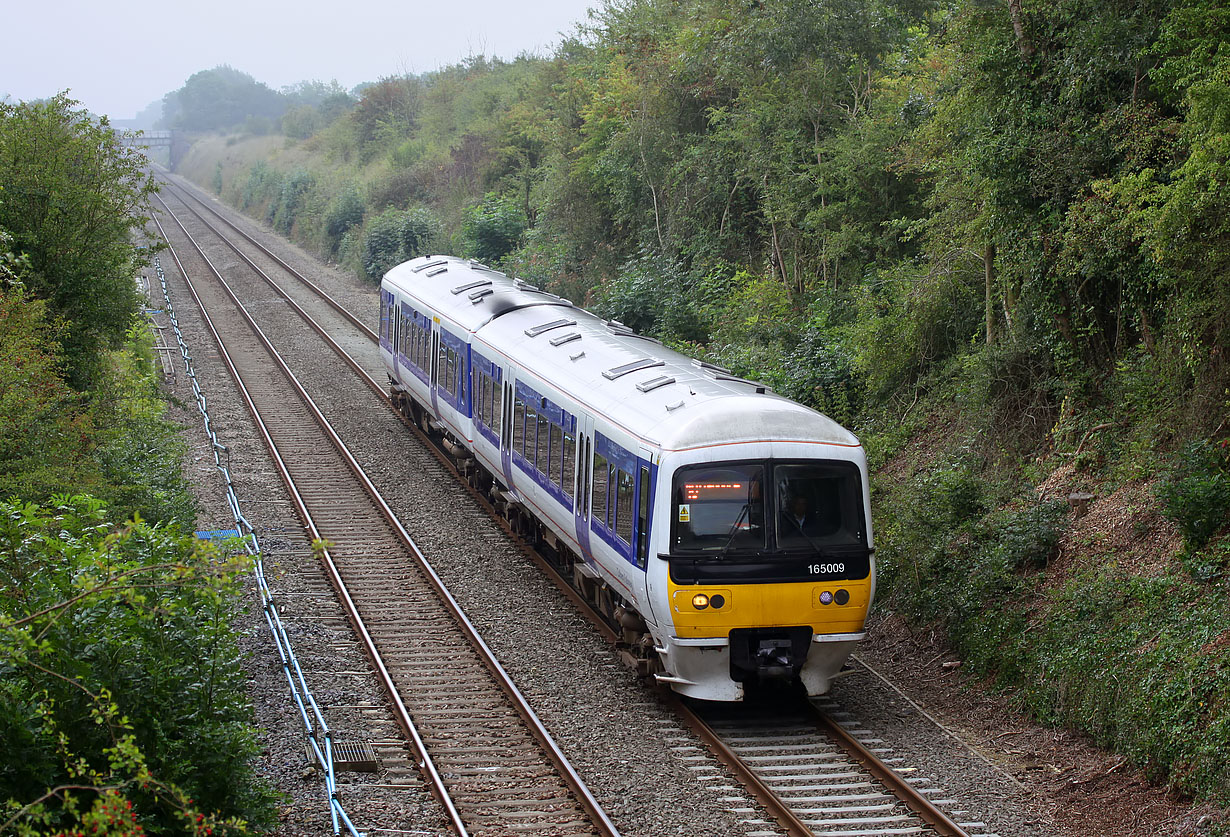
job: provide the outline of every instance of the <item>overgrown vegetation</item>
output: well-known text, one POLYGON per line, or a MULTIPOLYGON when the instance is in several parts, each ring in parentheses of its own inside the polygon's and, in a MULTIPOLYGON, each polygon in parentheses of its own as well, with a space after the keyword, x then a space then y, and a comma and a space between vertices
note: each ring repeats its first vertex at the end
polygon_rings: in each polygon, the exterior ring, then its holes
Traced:
POLYGON ((183 442, 165 415, 150 332, 141 318, 134 277, 147 258, 143 211, 152 186, 135 155, 123 149, 105 121, 95 121, 63 95, 41 103, 0 104, 0 737, 7 751, 0 763, 0 832, 23 834, 241 833, 272 822, 272 796, 250 769, 256 746, 231 622, 237 605, 234 577, 243 565, 194 543, 195 507, 182 475, 183 442))
POLYGON ((110 516, 100 500, 59 494, 46 506, 0 501, 0 626, 0 730, 7 753, 0 771, 0 832, 24 834, 61 833, 76 826, 101 834, 234 833, 272 820, 271 800, 254 779, 250 763, 257 749, 248 724, 250 713, 231 620, 237 613, 235 574, 247 568, 244 561, 221 556, 173 528, 134 520, 125 524, 110 516))
MULTIPOLYGON (((374 281, 390 260, 413 253, 394 232, 402 212, 432 218, 431 248, 483 259, 832 414, 858 429, 878 469, 874 489, 887 606, 943 627, 973 669, 994 677, 1040 716, 1091 731, 1182 791, 1230 801, 1230 749, 1226 749, 1227 590, 1226 415, 1230 413, 1230 92, 1230 12, 1217 0, 1064 1, 1036 4, 897 0, 774 0, 750 5, 721 0, 612 0, 548 58, 474 59, 423 76, 387 78, 363 90, 354 108, 305 137, 288 133, 285 154, 313 177, 290 227, 297 239, 374 281), (1065 503, 1039 502, 1036 486, 1063 465, 1063 488, 1104 496, 1139 481, 1182 534, 1185 547, 1174 555, 1109 554, 1071 538, 1073 516, 1065 503), (1048 562, 1058 543, 1073 560, 1057 571, 1048 562)), ((225 170, 218 190, 227 199, 271 220, 291 168, 273 157, 225 170)), ((215 158, 201 150, 184 164, 203 183, 213 176, 215 158)))

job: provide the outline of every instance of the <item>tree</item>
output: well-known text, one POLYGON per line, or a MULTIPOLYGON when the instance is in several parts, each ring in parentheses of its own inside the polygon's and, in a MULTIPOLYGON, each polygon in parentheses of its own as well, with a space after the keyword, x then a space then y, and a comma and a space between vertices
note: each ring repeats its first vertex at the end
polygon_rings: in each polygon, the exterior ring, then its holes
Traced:
POLYGON ((120 344, 139 306, 133 277, 146 260, 146 250, 137 243, 144 238, 147 198, 156 189, 139 153, 122 147, 105 117, 95 120, 64 93, 42 102, 12 104, 0 101, 0 226, 12 234, 11 250, 26 257, 29 267, 23 279, 32 296, 45 301, 50 318, 61 321, 67 381, 78 389, 88 389, 105 349, 120 344))
POLYGON ((164 98, 164 113, 162 124, 174 128, 191 131, 225 130, 242 126, 250 120, 273 122, 287 110, 288 98, 257 81, 251 76, 227 65, 221 65, 210 70, 203 70, 192 75, 179 90, 167 94, 164 98))

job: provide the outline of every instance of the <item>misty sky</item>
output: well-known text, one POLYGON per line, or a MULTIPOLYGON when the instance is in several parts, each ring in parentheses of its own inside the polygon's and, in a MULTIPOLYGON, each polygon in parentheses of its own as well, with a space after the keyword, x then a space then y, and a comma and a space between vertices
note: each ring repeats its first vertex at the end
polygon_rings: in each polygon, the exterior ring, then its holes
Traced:
POLYGON ((66 88, 90 110, 120 119, 130 118, 155 99, 181 86, 191 73, 227 63, 276 89, 301 80, 337 80, 346 88, 387 75, 430 71, 477 53, 510 58, 523 51, 545 52, 600 0, 537 0, 531 3, 490 0, 410 0, 401 3, 376 0, 310 0, 273 4, 250 0, 208 0, 201 2, 130 0, 114 3, 47 0, 15 0, 4 3, 5 44, 0 53, 0 95, 20 100, 46 97, 66 88), (176 43, 166 30, 173 27, 185 39, 176 43))

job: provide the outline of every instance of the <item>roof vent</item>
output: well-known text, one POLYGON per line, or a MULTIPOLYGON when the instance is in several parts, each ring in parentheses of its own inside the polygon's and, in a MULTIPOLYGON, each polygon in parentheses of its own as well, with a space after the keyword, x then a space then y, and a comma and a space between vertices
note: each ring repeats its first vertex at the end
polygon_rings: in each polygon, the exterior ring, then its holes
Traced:
POLYGON ((666 361, 644 358, 639 360, 610 369, 603 372, 603 376, 609 380, 614 380, 626 374, 648 368, 664 366, 666 361))
POLYGON ((421 272, 428 269, 442 265, 446 265, 448 260, 446 259, 439 259, 430 261, 412 269, 415 272, 421 272))
POLYGON ((432 277, 441 273, 447 272, 448 268, 447 264, 427 271, 425 275, 429 277, 432 277))
POLYGON ((693 360, 692 364, 701 369, 715 374, 715 378, 719 374, 723 374, 727 375, 731 374, 731 370, 718 366, 714 364, 698 360, 693 360))
POLYGON ((536 337, 545 332, 559 328, 576 325, 576 321, 567 319, 559 319, 553 321, 535 326, 524 331, 526 335, 532 338, 536 337))
POLYGON ((743 384, 753 387, 758 394, 764 394, 768 389, 767 385, 760 382, 754 381, 729 374, 714 374, 714 379, 720 381, 724 381, 743 384))
POLYGON ((515 287, 521 290, 532 291, 540 291, 540 288, 521 279, 514 279, 513 282, 515 287))
POLYGON ((464 292, 472 290, 479 287, 492 285, 492 281, 484 279, 470 282, 463 284, 452 289, 452 294, 457 295, 464 292))
POLYGON ((578 332, 574 332, 562 335, 555 337, 550 340, 550 344, 557 347, 573 341, 581 339, 582 335, 578 332))
POLYGON ((468 297, 472 303, 476 304, 481 301, 486 297, 494 293, 494 290, 490 288, 484 288, 469 294, 468 297))
POLYGON ((675 378, 668 376, 660 376, 637 384, 637 389, 643 393, 647 393, 658 388, 675 383, 675 378))

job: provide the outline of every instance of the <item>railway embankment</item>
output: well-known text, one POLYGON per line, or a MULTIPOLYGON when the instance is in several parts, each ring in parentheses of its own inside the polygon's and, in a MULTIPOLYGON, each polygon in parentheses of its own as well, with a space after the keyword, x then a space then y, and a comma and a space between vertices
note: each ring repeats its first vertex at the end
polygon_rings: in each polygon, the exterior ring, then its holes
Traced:
MULTIPOLYGON (((872 641, 868 653, 903 676, 904 666, 915 665, 921 691, 969 723, 993 757, 1101 833, 1131 833, 1130 818, 1115 809, 1148 810, 1156 803, 1168 823, 1216 822, 1228 797, 1227 641, 1230 619, 1225 606, 1227 464, 1225 444, 1201 443, 1198 417, 1160 437, 1155 421, 1142 418, 1139 387, 1116 407, 1051 407, 1044 399, 1009 409, 993 390, 998 372, 992 362, 968 358, 934 370, 915 394, 866 407, 855 421, 875 465, 874 490, 883 581, 879 597, 884 642, 872 641), (1029 737, 985 726, 1002 712, 1008 727, 1052 732, 1029 737), (1205 807, 1168 803, 1151 788, 1168 789, 1205 807), (1064 742, 1060 757, 1047 737, 1064 742)), ((260 163, 261 140, 210 140, 193 150, 189 171, 209 190, 221 171, 227 198, 237 198, 258 168, 278 172, 276 157, 260 163)), ((1114 386, 1140 385, 1141 368, 1132 368, 1114 386)), ((265 215, 262 204, 247 209, 265 215)))

